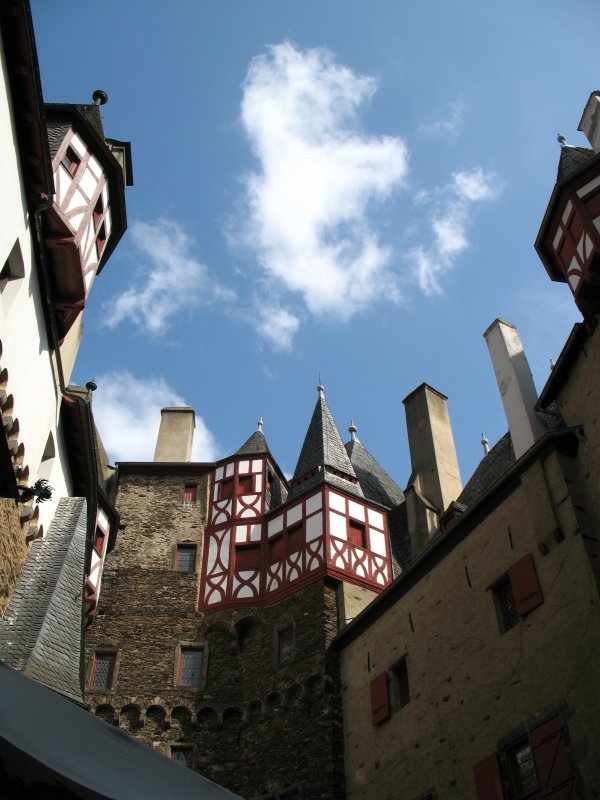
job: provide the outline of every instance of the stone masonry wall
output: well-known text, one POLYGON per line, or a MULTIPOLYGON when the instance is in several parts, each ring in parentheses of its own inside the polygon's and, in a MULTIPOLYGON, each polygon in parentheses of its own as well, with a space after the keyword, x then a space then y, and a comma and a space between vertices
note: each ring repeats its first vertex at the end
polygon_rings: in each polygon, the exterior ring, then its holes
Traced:
POLYGON ((473 766, 552 715, 559 714, 568 727, 570 754, 586 797, 600 797, 600 700, 595 673, 600 643, 600 601, 572 495, 574 458, 552 451, 534 463, 521 475, 520 484, 481 520, 474 529, 343 650, 341 656, 348 797, 352 800, 414 800, 435 787, 438 797, 453 800, 475 797, 473 766), (532 554, 544 602, 503 634, 494 600, 493 584, 527 553, 532 554), (407 666, 411 700, 379 725, 372 725, 369 695, 370 681, 405 657, 407 666), (559 529, 564 539, 553 535, 559 529))
POLYGON ((207 613, 197 612, 202 544, 206 519, 208 475, 199 479, 197 503, 190 512, 182 508, 183 485, 197 481, 192 476, 122 475, 116 500, 123 525, 115 549, 106 562, 98 617, 87 639, 88 677, 95 648, 114 649, 118 654, 118 673, 110 693, 87 692, 86 698, 92 710, 168 756, 172 745, 191 745, 194 769, 247 798, 258 798, 286 789, 301 788, 303 798, 325 800, 344 797, 342 726, 337 657, 328 647, 338 630, 336 587, 320 580, 272 606, 207 613), (205 685, 197 690, 174 685, 175 648, 182 643, 203 645, 207 668, 205 685), (195 541, 199 549, 196 573, 184 574, 172 570, 172 550, 176 542, 195 541), (288 663, 280 663, 277 647, 279 630, 293 628, 293 652, 288 663))
POLYGON ((0 617, 3 616, 22 570, 28 551, 25 539, 25 533, 20 524, 18 508, 12 498, 0 498, 0 617))

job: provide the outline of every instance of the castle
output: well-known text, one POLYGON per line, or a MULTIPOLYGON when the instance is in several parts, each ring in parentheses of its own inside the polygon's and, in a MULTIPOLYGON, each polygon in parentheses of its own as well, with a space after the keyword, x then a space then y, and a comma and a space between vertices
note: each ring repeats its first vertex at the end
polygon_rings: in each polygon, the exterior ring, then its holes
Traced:
MULTIPOLYGON (((3 408, 1 537, 5 598, 0 630, 0 658, 20 672, 88 706, 90 749, 121 729, 145 745, 130 752, 167 755, 148 760, 148 772, 185 797, 196 772, 249 800, 336 799, 401 800, 545 798, 570 800, 600 796, 600 697, 595 684, 600 635, 600 439, 597 410, 600 387, 599 279, 600 269, 600 92, 593 92, 580 122, 592 149, 561 146, 557 180, 535 246, 551 279, 567 283, 582 314, 538 398, 516 329, 497 319, 485 334, 510 428, 462 486, 445 395, 424 383, 404 398, 412 472, 403 490, 389 477, 351 427, 344 444, 320 385, 292 479, 282 473, 263 431, 262 419, 237 451, 214 464, 190 461, 195 412, 189 407, 164 408, 153 462, 120 462, 112 473, 92 423, 92 387, 69 387, 63 373, 59 407, 48 402, 50 417, 60 419, 64 438, 45 428, 25 444, 18 438, 33 427, 7 411, 19 408, 27 387, 17 387, 9 360, 3 408), (22 514, 21 489, 42 476, 58 456, 65 484, 38 522, 33 504, 22 514)), ((132 172, 128 147, 99 131, 98 105, 48 107, 44 116, 19 122, 21 152, 31 147, 25 133, 33 123, 45 170, 44 239, 17 229, 12 239, 39 249, 38 261, 14 255, 9 233, 2 240, 6 287, 17 294, 20 270, 53 277, 43 320, 33 317, 37 339, 50 329, 48 368, 73 361, 79 314, 92 280, 109 253, 108 206, 114 232, 124 231, 124 187, 132 172), (89 169, 96 182, 81 214, 70 204, 89 169)), ((27 14, 3 19, 4 45, 10 86, 20 75, 9 40, 26 47, 31 24, 27 14)), ((94 772, 115 776, 115 796, 134 797, 124 783, 126 766, 108 758, 94 772)), ((0 734, 2 776, 16 746, 0 734)), ((4 320, 1 363, 11 357, 9 317, 4 320)), ((39 186, 44 174, 19 177, 17 164, 15 185, 39 186)), ((81 798, 92 796, 67 777, 62 785, 81 798)), ((222 790, 198 783, 198 797, 222 790)), ((14 308, 2 289, 2 307, 14 308)), ((34 73, 28 91, 37 97, 34 73)))

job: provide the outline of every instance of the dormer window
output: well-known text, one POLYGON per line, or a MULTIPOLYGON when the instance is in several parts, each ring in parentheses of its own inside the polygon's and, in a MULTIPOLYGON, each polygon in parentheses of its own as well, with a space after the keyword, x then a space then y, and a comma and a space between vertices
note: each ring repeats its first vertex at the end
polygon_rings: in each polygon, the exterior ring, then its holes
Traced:
POLYGON ((68 171, 71 176, 75 175, 81 162, 81 158, 77 155, 73 148, 68 147, 66 152, 60 164, 68 171))

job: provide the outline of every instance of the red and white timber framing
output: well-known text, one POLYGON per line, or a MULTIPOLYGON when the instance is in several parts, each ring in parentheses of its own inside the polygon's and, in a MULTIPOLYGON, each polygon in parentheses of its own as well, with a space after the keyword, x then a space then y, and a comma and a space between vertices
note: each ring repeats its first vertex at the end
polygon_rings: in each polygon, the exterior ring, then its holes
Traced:
POLYGON ((84 306, 98 268, 102 253, 111 235, 112 221, 107 177, 100 163, 90 150, 80 135, 70 127, 53 160, 53 170, 56 193, 49 217, 50 234, 46 242, 47 246, 55 251, 54 260, 59 262, 62 269, 56 271, 56 282, 55 291, 57 307, 63 314, 64 320, 61 332, 63 337, 84 306))
POLYGON ((104 564, 110 533, 110 520, 105 511, 100 506, 97 513, 95 538, 91 556, 90 569, 85 582, 86 627, 90 627, 95 617, 99 597, 104 564))
POLYGON ((213 476, 209 522, 207 527, 201 585, 200 610, 215 610, 240 605, 261 605, 274 602, 317 580, 329 576, 381 592, 391 581, 392 575, 386 510, 325 485, 270 512, 265 509, 265 493, 268 475, 274 472, 267 455, 255 458, 237 457, 219 465, 213 476))

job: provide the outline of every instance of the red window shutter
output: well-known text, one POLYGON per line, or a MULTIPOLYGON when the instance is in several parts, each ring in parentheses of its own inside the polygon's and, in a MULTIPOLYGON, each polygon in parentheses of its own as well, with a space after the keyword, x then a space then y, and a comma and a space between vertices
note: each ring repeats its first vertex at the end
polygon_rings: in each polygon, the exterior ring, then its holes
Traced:
POLYGON ((269 563, 272 564, 280 561, 285 558, 285 543, 283 535, 281 535, 276 538, 269 541, 269 563))
POLYGON ((498 758, 496 753, 492 753, 473 767, 474 776, 477 800, 504 800, 505 796, 504 794, 498 758))
POLYGON ((365 526, 350 519, 349 524, 349 540, 351 544, 359 546, 363 548, 365 547, 365 526))
POLYGON ((221 500, 228 499, 232 498, 234 493, 234 479, 232 477, 221 480, 219 498, 221 500))
POLYGON ((305 543, 305 537, 303 525, 300 524, 288 529, 287 533, 289 542, 289 552, 293 553, 297 552, 303 548, 305 543))
POLYGON ((197 498, 197 485, 186 485, 184 489, 184 493, 183 498, 184 502, 188 503, 195 502, 197 498))
POLYGON ((517 611, 520 616, 524 616, 532 610, 543 603, 543 595, 536 574, 534 562, 531 554, 527 554, 508 570, 508 574, 516 604, 517 611))
POLYGON ((383 672, 372 680, 370 686, 370 693, 372 717, 372 725, 377 725, 389 718, 390 714, 388 687, 387 672, 383 672))
POLYGON ((565 731, 558 717, 554 718, 530 732, 530 741, 536 766, 542 797, 554 800, 575 800, 575 779, 565 739, 565 731))
POLYGON ((258 569, 261 565, 261 550, 260 545, 248 545, 236 547, 235 566, 236 570, 253 570, 258 569))

